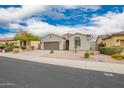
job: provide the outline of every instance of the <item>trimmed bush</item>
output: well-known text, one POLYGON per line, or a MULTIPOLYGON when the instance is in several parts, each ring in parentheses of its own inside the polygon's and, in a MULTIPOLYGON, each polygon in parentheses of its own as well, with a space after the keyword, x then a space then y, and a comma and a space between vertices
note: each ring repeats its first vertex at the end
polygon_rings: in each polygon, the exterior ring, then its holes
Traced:
POLYGON ((22 46, 21 49, 24 50, 26 49, 26 46, 22 46))
POLYGON ((101 47, 103 48, 99 48, 101 49, 99 50, 101 54, 111 55, 115 54, 119 54, 124 50, 122 48, 118 47, 101 47))
POLYGON ((13 49, 13 47, 7 47, 3 50, 5 50, 5 52, 11 52, 13 49))
POLYGON ((14 48, 19 48, 19 46, 14 46, 14 48))
POLYGON ((3 45, 5 52, 11 52, 13 49, 15 45, 15 43, 7 43, 3 44, 3 45))
POLYGON ((94 52, 91 52, 90 55, 94 55, 94 52))
POLYGON ((51 49, 50 54, 54 53, 53 49, 52 51, 51 49))
POLYGON ((124 54, 115 54, 111 56, 113 58, 119 60, 124 60, 124 54))
POLYGON ((84 58, 89 58, 90 57, 90 53, 88 51, 84 53, 84 58))

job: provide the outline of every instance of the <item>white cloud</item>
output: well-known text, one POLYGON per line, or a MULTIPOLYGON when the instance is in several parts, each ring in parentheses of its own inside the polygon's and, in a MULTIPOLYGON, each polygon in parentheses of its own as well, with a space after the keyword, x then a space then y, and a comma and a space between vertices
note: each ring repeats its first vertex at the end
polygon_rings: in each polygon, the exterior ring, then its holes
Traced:
POLYGON ((15 33, 8 33, 4 34, 0 34, 0 39, 10 39, 14 37, 15 33))
POLYGON ((16 7, 4 8, 0 8, 0 24, 11 22, 15 22, 20 20, 21 19, 27 17, 25 18, 32 16, 34 14, 38 14, 40 12, 47 12, 45 13, 53 17, 54 18, 62 18, 60 17, 64 18, 65 16, 64 17, 63 13, 59 13, 65 10, 66 9, 68 9, 81 8, 85 10, 89 9, 94 10, 100 9, 100 6, 37 6, 39 5, 35 6, 25 5, 24 6, 15 8, 16 7), (60 10, 57 14, 57 12, 52 13, 54 12, 50 11, 51 8, 55 8, 54 7, 58 9, 59 10, 60 10))
POLYGON ((95 25, 96 26, 75 26, 71 27, 67 26, 54 26, 47 23, 32 19, 27 21, 28 25, 27 29, 33 33, 41 34, 50 33, 62 34, 70 32, 68 33, 77 33, 75 32, 86 33, 93 34, 94 36, 102 34, 109 34, 117 32, 124 31, 124 12, 122 13, 118 13, 118 14, 110 12, 102 16, 96 16, 91 19, 95 25))
POLYGON ((0 8, 0 19, 9 19, 7 20, 12 19, 18 19, 31 16, 32 14, 40 12, 45 10, 45 6, 26 6, 28 5, 16 8, 12 7, 6 9, 4 8, 0 8))
POLYGON ((93 34, 95 36, 101 34, 108 34, 116 32, 123 31, 124 29, 124 13, 119 13, 119 14, 108 12, 110 13, 103 15, 105 16, 96 16, 91 19, 95 25, 96 26, 75 26, 71 27, 67 26, 57 26, 51 25, 45 22, 43 22, 37 19, 29 19, 26 21, 24 22, 28 25, 26 26, 22 26, 18 24, 11 24, 10 27, 15 29, 20 28, 26 30, 27 30, 32 33, 39 35, 48 34, 48 33, 61 34, 61 35, 67 33, 75 33, 77 32, 89 34, 93 34))
MULTIPOLYGON (((23 29, 35 34, 40 35, 42 35, 50 33, 61 34, 61 35, 67 33, 77 33, 75 32, 86 33, 93 34, 94 36, 96 35, 103 34, 107 34, 122 31, 124 31, 124 12, 122 13, 115 13, 109 12, 106 14, 102 16, 95 16, 90 20, 96 25, 92 26, 75 26, 71 27, 67 26, 57 26, 51 25, 46 22, 42 22, 41 20, 33 18, 31 20, 31 18, 24 21, 27 25, 28 26, 23 26, 19 24, 18 25, 18 21, 23 21, 20 19, 27 17, 25 18, 32 16, 30 15, 35 14, 42 11, 46 11, 45 9, 49 8, 47 7, 49 6, 44 7, 46 6, 24 6, 21 8, 13 8, 1 9, 0 7, 0 21, 0 25, 3 25, 1 22, 5 23, 7 22, 9 28, 11 29, 20 30, 18 29, 23 29), (15 22, 12 22, 13 21, 15 22)), ((87 9, 91 9, 96 10, 101 8, 99 6, 81 6, 83 10, 83 7, 87 10, 87 9)), ((0 34, 0 37, 11 37, 15 34, 12 33, 8 33, 10 34, 0 34)), ((65 9, 69 8, 75 8, 80 6, 65 6, 64 5, 65 9)), ((60 15, 56 14, 54 14, 58 16, 51 15, 51 12, 50 14, 51 16, 56 17, 64 17, 64 15, 60 15)), ((60 13, 62 12, 61 10, 60 13)), ((49 7, 51 7, 50 5, 49 7)))
POLYGON ((46 10, 44 9, 47 7, 43 6, 26 6, 28 5, 16 8, 12 7, 8 8, 0 8, 0 26, 8 25, 8 23, 13 22, 17 22, 23 18, 26 18, 31 16, 36 13, 38 13, 46 10))
POLYGON ((75 6, 77 5, 68 5, 66 6, 67 5, 63 6, 65 9, 71 9, 82 8, 84 10, 91 10, 96 11, 102 8, 100 7, 102 6, 94 5, 81 5, 83 6, 79 5, 75 6))
POLYGON ((35 34, 40 35, 51 33, 57 34, 61 35, 67 33, 75 33, 77 32, 89 34, 91 33, 85 29, 87 28, 79 26, 78 28, 78 26, 76 27, 62 26, 56 26, 48 24, 48 23, 33 19, 29 19, 29 21, 28 19, 26 23, 27 25, 27 26, 22 28, 25 30, 29 30, 28 31, 35 34))
POLYGON ((124 31, 124 20, 123 22, 124 18, 124 12, 122 13, 118 13, 118 14, 110 12, 108 13, 103 16, 101 16, 93 17, 92 20, 94 23, 95 24, 97 25, 93 27, 95 27, 94 30, 95 32, 96 30, 96 34, 109 34, 121 31, 124 31))

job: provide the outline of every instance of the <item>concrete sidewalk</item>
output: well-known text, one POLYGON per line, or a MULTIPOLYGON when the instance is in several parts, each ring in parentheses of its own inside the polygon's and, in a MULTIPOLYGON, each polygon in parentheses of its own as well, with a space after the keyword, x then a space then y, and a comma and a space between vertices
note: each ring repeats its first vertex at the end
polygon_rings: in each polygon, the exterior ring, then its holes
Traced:
POLYGON ((7 53, 0 53, 0 56, 8 57, 13 58, 25 60, 38 62, 50 64, 56 65, 60 65, 64 66, 77 68, 84 69, 99 71, 102 71, 115 73, 124 74, 124 64, 107 63, 96 62, 92 61, 83 61, 75 60, 61 59, 51 58, 47 58, 39 55, 35 56, 37 55, 34 56, 30 55, 19 54, 7 53))

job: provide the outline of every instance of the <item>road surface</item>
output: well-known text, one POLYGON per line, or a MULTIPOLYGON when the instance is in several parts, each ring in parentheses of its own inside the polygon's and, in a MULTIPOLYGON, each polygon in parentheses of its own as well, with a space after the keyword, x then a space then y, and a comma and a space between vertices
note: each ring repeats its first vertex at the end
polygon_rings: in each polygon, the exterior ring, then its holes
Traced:
POLYGON ((47 64, 35 62, 29 61, 21 60, 10 58, 4 57, 0 57, 0 87, 3 88, 90 88, 94 87, 97 88, 101 88, 105 87, 106 88, 110 87, 114 88, 119 87, 124 87, 124 74, 119 74, 103 72, 90 70, 85 70, 67 67, 62 66, 58 66, 47 64))

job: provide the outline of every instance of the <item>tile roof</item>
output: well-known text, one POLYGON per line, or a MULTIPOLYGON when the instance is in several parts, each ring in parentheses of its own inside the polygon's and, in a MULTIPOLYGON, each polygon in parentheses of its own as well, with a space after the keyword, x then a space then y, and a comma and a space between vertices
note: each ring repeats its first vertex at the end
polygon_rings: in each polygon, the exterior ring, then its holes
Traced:
POLYGON ((111 35, 124 35, 124 31, 120 31, 122 32, 118 32, 111 35))
POLYGON ((99 35, 98 38, 104 39, 110 36, 108 35, 99 35))

